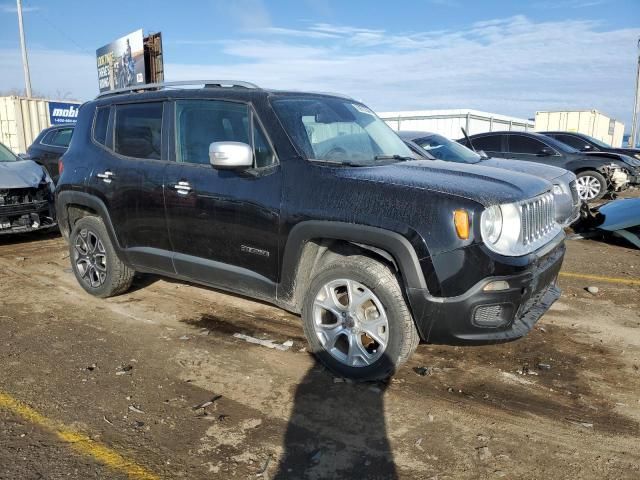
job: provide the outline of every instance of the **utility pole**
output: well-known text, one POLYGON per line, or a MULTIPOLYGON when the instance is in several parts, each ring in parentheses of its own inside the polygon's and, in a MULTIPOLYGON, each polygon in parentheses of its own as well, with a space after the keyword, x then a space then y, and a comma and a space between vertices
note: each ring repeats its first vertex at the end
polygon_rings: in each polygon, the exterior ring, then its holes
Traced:
POLYGON ((17 0, 17 12, 18 16, 19 28, 21 47, 23 66, 24 71, 25 83, 26 96, 30 99, 32 95, 30 75, 28 61, 25 39, 23 22, 22 7, 22 0, 17 0))
POLYGON ((635 92, 633 112, 633 117, 631 134, 630 139, 630 147, 635 148, 637 144, 637 139, 638 131, 639 127, 638 122, 640 89, 640 38, 638 41, 638 50, 637 67, 635 88, 635 92))

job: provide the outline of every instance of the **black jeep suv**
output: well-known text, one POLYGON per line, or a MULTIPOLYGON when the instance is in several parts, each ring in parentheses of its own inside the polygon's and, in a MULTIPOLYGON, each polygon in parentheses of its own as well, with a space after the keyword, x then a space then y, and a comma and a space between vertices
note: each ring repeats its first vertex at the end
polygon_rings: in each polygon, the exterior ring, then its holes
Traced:
POLYGON ((419 341, 476 344, 513 340, 526 334, 560 294, 556 281, 565 252, 563 231, 555 221, 551 183, 533 176, 490 167, 415 159, 403 141, 365 105, 344 96, 265 90, 243 82, 211 81, 202 88, 170 89, 165 86, 104 94, 81 107, 72 144, 62 159, 56 198, 61 230, 69 240, 71 264, 80 286, 99 298, 123 293, 129 288, 135 271, 156 273, 208 285, 266 301, 301 315, 310 347, 320 360, 340 375, 366 379, 386 378, 411 355, 419 341))

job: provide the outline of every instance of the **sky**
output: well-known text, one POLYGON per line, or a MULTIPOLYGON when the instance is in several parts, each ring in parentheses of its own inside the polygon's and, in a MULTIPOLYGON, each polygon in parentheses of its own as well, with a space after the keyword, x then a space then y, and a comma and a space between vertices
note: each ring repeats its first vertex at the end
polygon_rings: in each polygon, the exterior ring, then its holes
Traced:
MULTIPOLYGON (((162 31, 166 80, 211 79, 247 80, 267 88, 341 92, 362 101, 377 111, 469 108, 531 119, 540 110, 598 110, 624 122, 630 130, 640 30, 640 0, 561 0, 495 1, 437 0, 391 1, 335 0, 207 0, 160 1, 22 0, 33 91, 48 97, 87 100, 98 94, 95 49, 142 27, 145 33, 162 31)), ((15 1, 0 0, 0 92, 24 88, 15 1)))

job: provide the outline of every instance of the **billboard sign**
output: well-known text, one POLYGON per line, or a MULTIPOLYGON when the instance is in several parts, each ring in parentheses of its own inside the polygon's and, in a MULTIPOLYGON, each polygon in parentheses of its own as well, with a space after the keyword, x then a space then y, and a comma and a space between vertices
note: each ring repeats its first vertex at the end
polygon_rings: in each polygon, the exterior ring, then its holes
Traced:
POLYGON ((143 36, 143 31, 140 29, 116 40, 96 50, 98 76, 99 88, 100 92, 143 84, 145 83, 145 66, 143 36))
POLYGON ((76 123, 79 109, 79 104, 75 103, 57 102, 49 102, 48 107, 50 124, 53 125, 76 123))

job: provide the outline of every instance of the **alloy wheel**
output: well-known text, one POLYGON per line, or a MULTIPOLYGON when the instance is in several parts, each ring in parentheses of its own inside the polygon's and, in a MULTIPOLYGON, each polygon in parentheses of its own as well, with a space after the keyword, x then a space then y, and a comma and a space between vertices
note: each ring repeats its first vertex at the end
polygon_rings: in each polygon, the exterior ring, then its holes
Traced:
POLYGON ((93 288, 98 288, 103 285, 107 274, 107 258, 105 248, 102 242, 96 233, 88 229, 82 229, 76 237, 74 245, 74 260, 77 271, 83 281, 93 288))
POLYGON ((601 190, 601 185, 598 179, 594 177, 589 175, 585 175, 577 178, 576 185, 579 197, 583 200, 592 200, 598 196, 601 190))
POLYGON ((338 279, 326 283, 319 291, 314 301, 313 310, 314 331, 325 350, 342 363, 351 367, 364 367, 372 364, 381 358, 387 346, 389 337, 389 322, 383 305, 376 295, 365 285, 350 279, 338 279))

